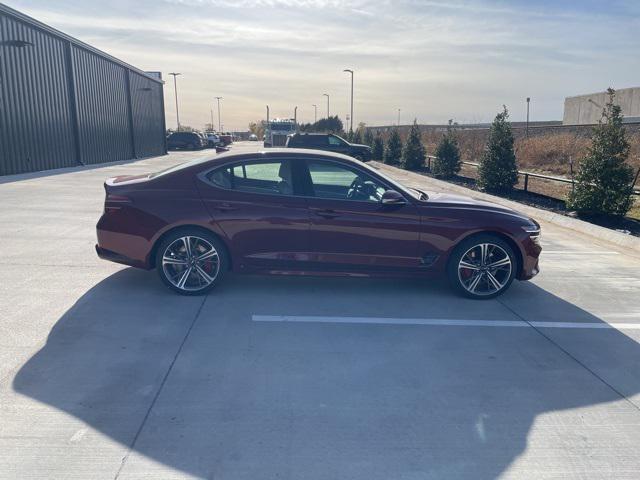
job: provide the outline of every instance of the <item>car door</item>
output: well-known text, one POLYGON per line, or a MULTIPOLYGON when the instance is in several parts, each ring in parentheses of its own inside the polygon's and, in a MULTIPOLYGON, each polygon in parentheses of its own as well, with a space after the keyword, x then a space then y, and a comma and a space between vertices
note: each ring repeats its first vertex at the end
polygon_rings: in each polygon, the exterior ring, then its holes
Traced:
POLYGON ((312 260, 328 268, 352 271, 360 270, 399 271, 420 269, 421 261, 419 254, 419 236, 420 218, 416 207, 409 201, 401 205, 387 205, 380 203, 381 196, 390 186, 381 179, 369 175, 366 171, 337 160, 312 159, 305 162, 307 169, 304 173, 306 182, 310 215, 310 252, 312 260))
POLYGON ((304 167, 301 163, 286 159, 255 159, 224 165, 198 175, 198 189, 211 216, 228 238, 235 270, 269 270, 298 268, 298 264, 308 259, 309 237, 309 213, 306 199, 301 195, 299 182, 294 180, 300 176, 298 172, 304 167))

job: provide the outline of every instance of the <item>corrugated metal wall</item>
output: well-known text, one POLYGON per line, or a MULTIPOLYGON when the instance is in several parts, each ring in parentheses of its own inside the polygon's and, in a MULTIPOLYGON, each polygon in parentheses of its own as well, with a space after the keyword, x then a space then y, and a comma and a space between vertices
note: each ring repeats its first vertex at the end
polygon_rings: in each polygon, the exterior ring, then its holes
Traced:
POLYGON ((149 152, 148 155, 161 155, 165 153, 165 135, 163 93, 162 85, 134 72, 130 71, 130 86, 134 139, 136 152, 142 151, 149 152))
POLYGON ((151 78, 129 66, 13 10, 0 4, 0 175, 3 175, 166 154, 162 82, 151 78))

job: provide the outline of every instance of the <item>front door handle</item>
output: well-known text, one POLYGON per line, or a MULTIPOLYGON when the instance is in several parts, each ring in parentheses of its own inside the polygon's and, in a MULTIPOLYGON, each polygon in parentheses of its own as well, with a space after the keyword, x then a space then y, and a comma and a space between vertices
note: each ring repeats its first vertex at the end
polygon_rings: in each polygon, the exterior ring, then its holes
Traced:
POLYGON ((340 213, 330 209, 316 209, 318 210, 314 210, 315 214, 324 218, 329 219, 335 218, 341 215, 340 213))
POLYGON ((221 211, 227 211, 236 210, 237 207, 229 203, 220 203, 216 204, 213 208, 216 210, 221 211))

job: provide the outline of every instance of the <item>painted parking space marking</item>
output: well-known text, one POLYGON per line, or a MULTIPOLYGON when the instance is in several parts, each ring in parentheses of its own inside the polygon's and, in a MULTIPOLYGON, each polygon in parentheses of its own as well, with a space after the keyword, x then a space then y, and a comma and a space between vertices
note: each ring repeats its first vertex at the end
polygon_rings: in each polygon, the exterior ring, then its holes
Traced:
POLYGON ((542 253, 545 254, 550 254, 555 255, 553 254, 568 255, 619 255, 619 252, 613 251, 588 251, 554 250, 544 250, 543 248, 542 253))
POLYGON ((413 325, 459 327, 517 328, 546 328, 569 329, 601 329, 608 330, 612 329, 621 330, 625 329, 640 330, 640 323, 616 323, 594 322, 557 322, 537 321, 527 322, 520 320, 489 320, 455 319, 415 318, 362 317, 314 316, 282 315, 252 315, 252 321, 257 322, 309 323, 354 324, 391 325, 413 325))

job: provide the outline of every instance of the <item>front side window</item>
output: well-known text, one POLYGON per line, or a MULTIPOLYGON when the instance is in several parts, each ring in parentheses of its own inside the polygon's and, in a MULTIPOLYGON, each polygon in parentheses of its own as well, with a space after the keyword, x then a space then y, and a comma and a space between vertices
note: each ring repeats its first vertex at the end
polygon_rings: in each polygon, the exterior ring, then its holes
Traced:
POLYGON ((331 135, 328 137, 329 143, 329 145, 334 146, 341 146, 345 145, 345 142, 340 138, 336 136, 331 135))
POLYGON ((292 166, 290 161, 286 160, 282 161, 264 163, 260 162, 250 163, 243 163, 217 169, 208 174, 207 178, 215 185, 222 188, 251 193, 286 195, 293 195, 293 183, 292 166))
POLYGON ((332 162, 314 161, 307 162, 312 185, 314 197, 328 199, 351 200, 379 202, 387 188, 379 182, 362 172, 332 162))

